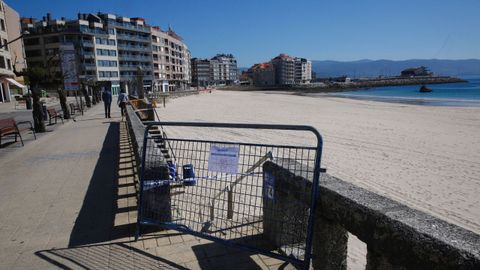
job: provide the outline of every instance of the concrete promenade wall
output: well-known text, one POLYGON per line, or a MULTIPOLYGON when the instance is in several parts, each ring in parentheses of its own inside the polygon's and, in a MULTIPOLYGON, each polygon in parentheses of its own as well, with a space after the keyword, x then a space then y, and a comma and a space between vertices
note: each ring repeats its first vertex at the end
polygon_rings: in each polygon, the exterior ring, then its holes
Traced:
MULTIPOLYGON (((155 187, 144 192, 143 201, 143 211, 142 216, 148 218, 165 221, 170 221, 171 219, 170 191, 169 187, 155 187)), ((138 111, 138 108, 128 104, 127 109, 127 115, 126 117, 130 135, 135 151, 135 156, 137 167, 138 179, 141 179, 141 159, 143 154, 145 126, 141 119, 150 120, 147 116, 151 114, 147 111, 138 111)), ((157 147, 155 140, 149 140, 148 151, 150 156, 155 156, 155 159, 146 159, 144 171, 145 179, 156 180, 163 180, 168 179, 169 175, 168 166, 159 147, 157 147)), ((140 108, 147 108, 148 106, 141 105, 140 108)), ((141 188, 137 185, 137 191, 141 188)), ((140 200, 138 194, 136 199, 140 200)), ((132 102, 138 105, 137 102, 132 102)))
MULTIPOLYGON (((474 233, 409 207, 326 174, 322 174, 320 181, 320 196, 314 233, 313 256, 313 263, 314 269, 346 269, 348 232, 354 234, 367 245, 367 269, 480 269, 480 236, 474 233)), ((276 178, 275 183, 298 182, 303 176, 293 175, 289 170, 271 162, 264 164, 264 170, 275 174, 276 178)), ((288 192, 293 186, 276 184, 275 189, 281 189, 277 192, 288 192)), ((288 201, 282 203, 288 206, 288 201)), ((283 214, 287 211, 280 210, 283 214)), ((305 177, 302 181, 308 181, 305 177)))
POLYGON ((198 90, 188 90, 184 91, 176 91, 172 92, 160 93, 150 94, 148 97, 149 100, 154 102, 157 103, 157 106, 165 106, 169 99, 172 99, 187 96, 193 95, 197 95, 201 92, 198 90))
MULTIPOLYGON (((315 227, 313 250, 313 269, 346 269, 348 232, 354 234, 367 245, 367 269, 480 269, 480 236, 465 229, 371 192, 327 174, 322 174, 320 181, 320 196, 315 227)), ((144 125, 133 109, 129 106, 127 119, 129 123, 131 140, 137 145, 136 159, 140 160, 143 143, 144 125)), ((264 169, 275 173, 276 177, 292 177, 289 170, 271 162, 264 164, 264 169)), ((165 173, 166 164, 150 164, 154 170, 160 169, 165 173)), ((310 177, 295 176, 296 181, 306 181, 310 177)))

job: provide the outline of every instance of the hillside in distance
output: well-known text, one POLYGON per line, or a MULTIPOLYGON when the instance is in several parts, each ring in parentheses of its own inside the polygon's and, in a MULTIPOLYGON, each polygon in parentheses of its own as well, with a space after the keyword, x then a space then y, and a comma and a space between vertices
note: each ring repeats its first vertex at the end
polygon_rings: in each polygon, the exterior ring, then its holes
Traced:
POLYGON ((362 60, 346 62, 325 60, 324 61, 316 60, 312 60, 312 69, 316 74, 317 77, 333 77, 346 75, 354 78, 363 77, 390 76, 400 75, 401 71, 407 68, 414 67, 425 66, 436 75, 455 76, 465 76, 480 75, 480 59, 452 60, 428 59, 414 59, 410 60, 402 60, 398 61, 388 60, 362 60))

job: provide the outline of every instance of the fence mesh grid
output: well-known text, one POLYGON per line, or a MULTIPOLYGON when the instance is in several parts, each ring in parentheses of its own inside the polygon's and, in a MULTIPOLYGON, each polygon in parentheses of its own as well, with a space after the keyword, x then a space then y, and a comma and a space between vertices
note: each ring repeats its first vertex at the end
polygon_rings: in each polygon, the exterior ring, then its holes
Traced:
POLYGON ((310 210, 310 202, 316 155, 316 147, 237 143, 179 138, 167 138, 163 135, 149 135, 146 142, 145 166, 157 168, 145 171, 143 179, 144 187, 142 204, 144 217, 161 222, 171 222, 195 232, 215 237, 222 240, 233 241, 239 244, 294 258, 300 260, 304 260, 310 210), (235 148, 238 152, 237 174, 214 171, 209 167, 212 156, 212 146, 220 149, 235 148), (189 177, 183 169, 183 165, 192 165, 195 176, 195 185, 188 185, 184 178, 189 177), (274 171, 270 172, 265 170, 265 163, 275 164, 290 172, 281 174, 274 171), (161 171, 159 167, 171 169, 161 171), (273 176, 275 182, 269 182, 273 176))

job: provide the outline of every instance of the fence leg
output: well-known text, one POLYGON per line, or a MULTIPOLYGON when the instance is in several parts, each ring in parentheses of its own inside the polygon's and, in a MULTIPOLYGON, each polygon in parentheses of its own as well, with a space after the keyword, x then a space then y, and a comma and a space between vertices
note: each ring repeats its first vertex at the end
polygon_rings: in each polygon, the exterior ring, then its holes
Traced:
POLYGON ((210 207, 210 221, 213 221, 215 219, 214 210, 214 203, 213 201, 210 207))
POLYGON ((233 192, 231 188, 228 188, 227 197, 227 219, 233 219, 233 192))
POLYGON ((338 224, 329 221, 317 215, 317 218, 315 224, 315 228, 313 242, 313 253, 312 264, 314 269, 319 270, 335 269, 346 270, 347 268, 347 255, 348 233, 343 227, 338 224))

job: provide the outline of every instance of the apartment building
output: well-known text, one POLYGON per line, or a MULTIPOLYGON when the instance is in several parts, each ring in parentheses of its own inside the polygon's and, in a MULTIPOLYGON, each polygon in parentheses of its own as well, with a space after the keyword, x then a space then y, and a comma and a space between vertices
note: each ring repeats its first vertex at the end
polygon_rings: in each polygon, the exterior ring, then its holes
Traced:
POLYGON ((190 53, 182 38, 170 29, 167 31, 163 31, 158 27, 152 27, 153 65, 154 78, 157 89, 164 92, 175 90, 184 90, 188 88, 191 82, 190 65, 190 53))
POLYGON ((209 85, 211 81, 210 80, 210 60, 206 59, 194 58, 191 59, 192 75, 192 85, 197 86, 204 87, 209 85))
POLYGON ((278 85, 293 85, 295 81, 294 82, 295 76, 295 63, 294 58, 293 58, 286 54, 280 54, 280 55, 272 59, 271 62, 274 67, 275 71, 275 84, 278 85))
POLYGON ((232 54, 218 54, 210 59, 211 67, 211 77, 212 81, 216 84, 231 84, 238 80, 238 75, 237 62, 235 58, 232 54))
POLYGON ((312 78, 311 61, 304 58, 292 57, 285 54, 281 54, 266 63, 256 64, 254 65, 245 73, 253 84, 257 86, 265 86, 303 84, 310 83, 312 78))
POLYGON ((239 77, 236 58, 231 54, 217 54, 217 55, 208 60, 195 58, 191 63, 192 71, 192 84, 195 86, 218 85, 223 84, 229 85, 235 83, 239 77), (207 65, 208 67, 208 75, 207 72, 207 65))
POLYGON ((190 81, 189 56, 188 49, 182 39, 171 30, 164 32, 158 27, 149 26, 142 17, 132 18, 105 13, 90 14, 78 14, 78 18, 74 20, 68 20, 64 18, 57 20, 52 18, 50 14, 40 20, 29 18, 22 18, 22 28, 31 32, 24 37, 28 65, 54 66, 56 72, 62 72, 60 62, 61 54, 60 45, 67 44, 73 44, 76 51, 76 59, 79 80, 84 81, 101 83, 112 87, 112 91, 115 95, 122 88, 133 94, 138 94, 138 75, 142 75, 144 91, 172 91, 186 89, 190 81), (59 60, 53 62, 51 58, 59 60))
POLYGON ((23 43, 21 39, 19 16, 17 12, 7 5, 4 1, 0 1, 0 82, 0 102, 8 102, 12 100, 12 94, 22 94, 26 88, 23 84, 23 77, 16 77, 13 71, 14 64, 18 70, 22 70, 25 66, 24 57, 23 43))
POLYGON ((295 84, 307 84, 311 82, 312 78, 312 65, 311 61, 304 58, 300 58, 296 57, 294 60, 295 67, 294 70, 294 80, 295 84))
POLYGON ((252 80, 254 85, 261 86, 268 86, 275 85, 275 71, 272 63, 263 63, 259 64, 255 64, 251 69, 251 73, 253 77, 252 80))

